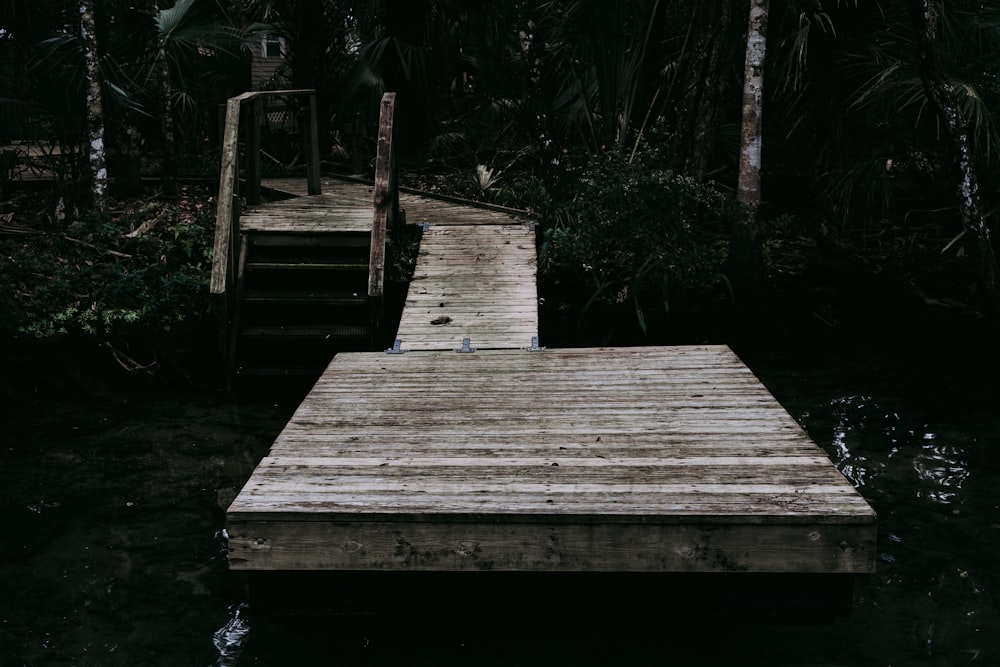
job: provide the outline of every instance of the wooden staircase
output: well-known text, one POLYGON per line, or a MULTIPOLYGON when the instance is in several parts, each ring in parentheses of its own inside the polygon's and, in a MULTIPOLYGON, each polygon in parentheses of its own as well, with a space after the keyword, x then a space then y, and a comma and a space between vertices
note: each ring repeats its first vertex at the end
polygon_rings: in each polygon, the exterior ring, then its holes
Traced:
POLYGON ((370 235, 347 232, 296 234, 249 232, 244 234, 240 252, 241 261, 237 277, 236 313, 231 327, 230 364, 232 371, 238 376, 283 375, 319 376, 336 352, 373 350, 377 344, 380 305, 368 297, 370 235))
POLYGON ((382 100, 376 162, 376 179, 367 199, 321 193, 314 122, 306 122, 306 146, 310 146, 306 196, 262 203, 259 158, 262 97, 277 95, 307 95, 314 110, 313 91, 271 91, 245 94, 228 101, 211 285, 220 315, 220 334, 229 385, 236 377, 319 376, 337 351, 372 351, 381 345, 384 270, 387 229, 399 216, 393 147, 394 94, 388 92, 382 100), (241 115, 246 158, 245 179, 239 178, 241 115), (240 181, 244 181, 246 210, 241 210, 240 181))

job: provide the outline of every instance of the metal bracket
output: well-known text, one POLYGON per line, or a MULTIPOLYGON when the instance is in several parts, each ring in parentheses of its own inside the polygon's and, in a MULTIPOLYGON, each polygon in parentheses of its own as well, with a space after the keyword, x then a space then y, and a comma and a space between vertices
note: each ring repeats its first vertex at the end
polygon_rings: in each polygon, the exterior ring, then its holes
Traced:
POLYGON ((541 347, 538 345, 539 341, 539 337, 537 335, 531 337, 531 343, 530 347, 524 348, 526 351, 533 352, 542 351, 546 349, 545 347, 541 347))
POLYGON ((403 354, 407 351, 401 349, 401 339, 396 338, 394 342, 393 347, 385 350, 386 354, 403 354))
POLYGON ((430 227, 430 223, 426 222, 422 223, 421 228, 423 232, 427 232, 428 231, 430 227))
POLYGON ((531 220, 527 222, 528 229, 531 231, 536 231, 537 225, 538 225, 537 221, 533 220, 531 220))
POLYGON ((476 351, 476 348, 472 348, 470 345, 471 339, 466 336, 463 340, 461 348, 456 348, 454 352, 461 353, 472 353, 476 351))

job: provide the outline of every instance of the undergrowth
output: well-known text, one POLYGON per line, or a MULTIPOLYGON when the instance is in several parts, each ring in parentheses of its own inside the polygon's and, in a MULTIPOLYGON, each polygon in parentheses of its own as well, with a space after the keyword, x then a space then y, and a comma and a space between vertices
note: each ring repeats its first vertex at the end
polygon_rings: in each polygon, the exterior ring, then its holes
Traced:
POLYGON ((84 214, 79 220, 62 223, 39 217, 28 219, 29 206, 19 206, 18 235, 0 239, 0 281, 6 287, 0 294, 0 334, 10 339, 50 340, 60 338, 84 338, 112 346, 141 343, 153 347, 166 344, 179 328, 204 318, 209 312, 208 286, 214 208, 207 192, 185 187, 177 199, 116 202, 108 215, 84 214))
POLYGON ((631 317, 643 334, 668 325, 672 313, 700 308, 709 303, 726 304, 732 293, 724 268, 728 254, 729 234, 734 220, 745 212, 731 197, 660 167, 652 150, 641 151, 631 160, 627 151, 612 149, 591 157, 578 166, 567 167, 567 191, 572 195, 554 204, 545 221, 546 230, 541 269, 548 281, 574 285, 584 303, 578 315, 582 319, 596 311, 621 317, 631 317))

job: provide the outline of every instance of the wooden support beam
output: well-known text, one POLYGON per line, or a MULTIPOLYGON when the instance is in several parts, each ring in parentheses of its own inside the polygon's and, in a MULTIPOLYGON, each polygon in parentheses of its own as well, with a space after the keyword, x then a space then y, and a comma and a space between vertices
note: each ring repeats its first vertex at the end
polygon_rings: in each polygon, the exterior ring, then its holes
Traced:
POLYGON ((307 177, 307 190, 309 195, 318 195, 322 193, 322 185, 320 171, 320 157, 318 139, 317 106, 315 93, 309 95, 308 115, 304 124, 307 177))
POLYGON ((246 107, 245 137, 246 147, 246 197, 248 204, 255 204, 261 202, 261 191, 260 187, 261 173, 261 161, 260 157, 261 139, 261 123, 264 116, 263 99, 257 96, 246 107))

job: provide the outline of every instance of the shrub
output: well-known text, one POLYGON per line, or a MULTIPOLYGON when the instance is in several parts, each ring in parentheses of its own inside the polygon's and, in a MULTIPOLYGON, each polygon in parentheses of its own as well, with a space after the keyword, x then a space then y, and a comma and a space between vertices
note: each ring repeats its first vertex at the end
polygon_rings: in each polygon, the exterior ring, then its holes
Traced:
POLYGON ((629 308, 642 332, 647 334, 651 316, 664 321, 670 313, 707 301, 721 301, 729 298, 728 281, 724 273, 730 228, 737 216, 743 215, 743 209, 732 198, 658 166, 651 150, 642 150, 630 161, 627 151, 611 149, 590 158, 582 166, 569 168, 568 200, 554 206, 546 218, 547 230, 541 269, 550 280, 586 286, 584 315, 598 303, 616 310, 629 308))

